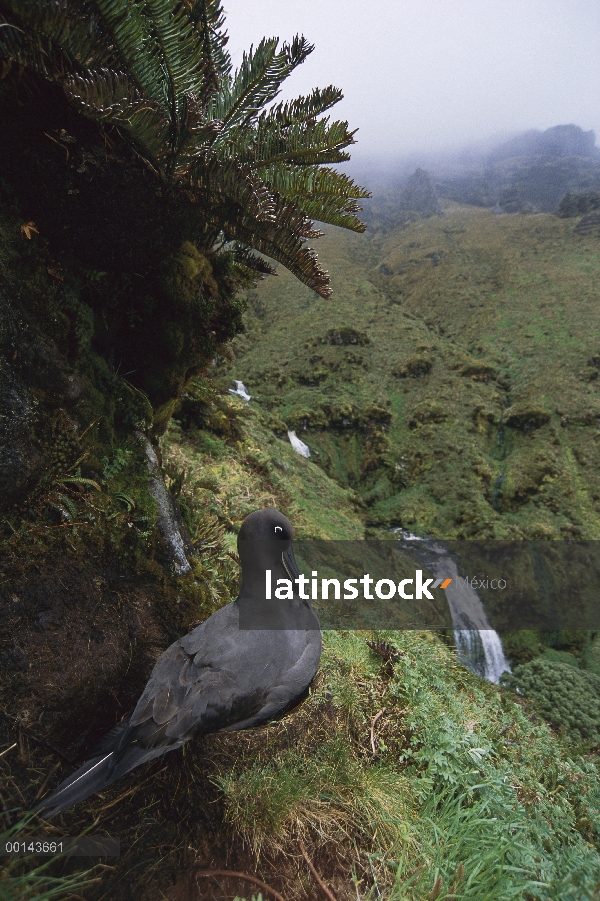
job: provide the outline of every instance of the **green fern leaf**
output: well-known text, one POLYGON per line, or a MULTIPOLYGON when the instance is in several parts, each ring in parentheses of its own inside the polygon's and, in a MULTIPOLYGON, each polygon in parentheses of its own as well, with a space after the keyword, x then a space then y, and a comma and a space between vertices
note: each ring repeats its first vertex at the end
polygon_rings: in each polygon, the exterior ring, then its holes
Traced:
POLYGON ((287 204, 280 200, 273 222, 267 223, 253 221, 242 214, 237 218, 231 217, 224 226, 224 231, 231 237, 248 246, 281 263, 301 281, 321 296, 327 298, 331 293, 328 273, 319 266, 317 254, 303 242, 309 237, 318 237, 322 233, 312 230, 312 224, 302 212, 292 204, 287 204))
POLYGON ((190 93, 197 94, 201 92, 203 81, 203 65, 201 40, 184 8, 176 3, 163 0, 145 0, 153 28, 155 43, 160 52, 164 76, 165 102, 171 112, 171 118, 173 122, 181 118, 185 95, 190 93))
POLYGON ((144 0, 130 0, 126 3, 121 0, 96 0, 99 9, 123 61, 126 72, 134 81, 141 95, 151 99, 163 107, 166 116, 170 111, 165 104, 165 93, 164 74, 158 49, 152 31, 144 0))
POLYGON ((93 487, 95 490, 100 491, 102 490, 100 485, 95 481, 91 479, 86 478, 77 476, 78 477, 62 477, 56 480, 58 482, 62 484, 65 483, 69 483, 86 486, 93 487))
POLYGON ((66 80, 63 85, 66 94, 83 114, 90 118, 108 122, 125 127, 132 137, 146 149, 153 158, 164 156, 169 128, 169 122, 158 102, 142 98, 134 83, 124 74, 103 69, 87 72, 84 76, 74 75, 66 80))
POLYGON ((359 200, 370 195, 329 165, 350 159, 346 149, 355 142, 347 123, 323 116, 343 95, 333 85, 271 107, 283 82, 314 49, 301 35, 280 46, 278 38, 264 39, 246 55, 233 76, 221 0, 44 0, 0 0, 0 57, 20 64, 61 85, 72 104, 86 117, 118 126, 140 149, 163 180, 179 189, 182 202, 200 205, 205 219, 204 240, 208 248, 220 232, 240 245, 233 251, 237 266, 262 273, 273 272, 268 262, 252 253, 251 248, 280 262, 323 297, 329 294, 328 277, 305 241, 320 236, 313 221, 322 221, 359 231, 365 228, 357 216, 359 200))
POLYGON ((200 99, 203 105, 212 92, 217 90, 222 82, 230 76, 232 66, 230 57, 225 48, 229 38, 224 28, 225 17, 220 0, 184 0, 191 20, 202 42, 204 85, 204 90, 200 99))
POLYGON ((302 63, 314 48, 302 37, 297 36, 291 45, 283 44, 281 51, 277 54, 278 39, 263 39, 253 53, 252 47, 248 54, 244 54, 242 64, 230 84, 224 83, 223 88, 207 112, 209 118, 216 118, 222 120, 222 133, 224 137, 233 126, 250 121, 268 103, 276 97, 282 83, 296 67, 302 63))
POLYGON ((114 62, 114 54, 107 36, 103 34, 98 15, 92 4, 84 0, 76 4, 67 0, 48 0, 42 4, 34 0, 21 0, 14 2, 7 1, 2 6, 13 15, 14 21, 10 21, 0 11, 0 56, 32 69, 40 75, 55 80, 66 71, 71 71, 74 66, 104 66, 114 62))
POLYGON ((277 271, 263 258, 258 256, 247 247, 236 243, 233 248, 234 254, 234 261, 239 264, 253 271, 263 275, 277 275, 277 271))
POLYGON ((282 126, 303 122, 317 117, 330 108, 343 98, 343 92, 332 85, 324 89, 314 89, 310 95, 301 97, 277 106, 266 112, 262 113, 258 120, 260 126, 267 126, 271 123, 276 123, 282 126))

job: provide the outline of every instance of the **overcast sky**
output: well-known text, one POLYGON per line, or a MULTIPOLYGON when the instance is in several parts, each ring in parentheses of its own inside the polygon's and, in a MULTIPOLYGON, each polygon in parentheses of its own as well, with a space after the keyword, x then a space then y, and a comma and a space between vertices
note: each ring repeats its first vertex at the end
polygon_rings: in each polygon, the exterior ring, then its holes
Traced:
POLYGON ((230 49, 235 67, 241 62, 242 53, 265 36, 290 40, 296 33, 303 33, 316 49, 288 80, 283 100, 332 83, 343 90, 345 97, 331 112, 359 130, 353 156, 357 160, 379 154, 403 156, 408 153, 464 146, 472 141, 533 128, 544 129, 554 125, 572 123, 594 130, 600 144, 600 0, 368 0, 224 0, 230 49))

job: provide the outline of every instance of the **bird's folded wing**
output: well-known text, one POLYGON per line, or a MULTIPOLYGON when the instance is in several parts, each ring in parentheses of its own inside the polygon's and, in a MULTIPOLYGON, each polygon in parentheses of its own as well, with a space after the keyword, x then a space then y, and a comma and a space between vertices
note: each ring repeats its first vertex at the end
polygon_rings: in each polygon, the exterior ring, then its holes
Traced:
POLYGON ((265 692, 245 686, 226 671, 212 666, 197 666, 180 646, 174 645, 162 656, 134 710, 117 752, 128 745, 135 744, 146 749, 173 746, 192 737, 194 733, 215 732, 239 718, 250 716, 260 710, 265 701, 265 692))
POLYGON ((264 632, 238 630, 238 609, 232 604, 223 608, 208 621, 169 647, 158 660, 116 750, 135 744, 144 749, 174 746, 198 734, 230 729, 248 728, 268 721, 290 705, 306 688, 317 670, 321 651, 320 632, 264 632))

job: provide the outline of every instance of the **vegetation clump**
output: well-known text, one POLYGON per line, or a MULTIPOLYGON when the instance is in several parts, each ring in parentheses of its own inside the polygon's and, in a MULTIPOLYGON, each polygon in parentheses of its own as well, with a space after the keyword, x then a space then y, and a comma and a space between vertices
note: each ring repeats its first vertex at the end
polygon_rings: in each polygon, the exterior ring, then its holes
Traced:
POLYGON ((431 359, 427 356, 423 354, 416 354, 408 359, 404 364, 396 367, 392 370, 392 374, 399 378, 421 378, 426 375, 431 371, 433 365, 431 359))
POLYGON ((516 667, 512 675, 504 677, 505 683, 517 689, 521 694, 532 700, 541 717, 563 730, 570 740, 592 746, 600 745, 600 676, 593 673, 580 670, 571 664, 543 658, 537 658, 529 662, 516 667))
POLYGON ((338 346, 346 346, 350 345, 365 346, 370 343, 370 339, 367 334, 350 327, 341 327, 343 328, 330 329, 327 331, 323 343, 338 346))
POLYGON ((508 426, 519 430, 525 433, 529 433, 538 429, 547 424, 550 420, 550 414, 545 410, 536 406, 515 405, 506 411, 505 417, 505 421, 508 426))

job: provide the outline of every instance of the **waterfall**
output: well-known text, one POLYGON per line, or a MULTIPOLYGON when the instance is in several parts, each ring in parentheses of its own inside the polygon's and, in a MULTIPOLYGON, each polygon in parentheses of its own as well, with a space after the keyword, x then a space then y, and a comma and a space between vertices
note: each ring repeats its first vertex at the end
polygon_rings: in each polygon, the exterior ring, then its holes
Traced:
POLYGON ((309 447, 300 439, 296 435, 295 431, 288 431, 288 437, 290 441, 291 445, 295 451, 306 458, 308 458, 311 456, 309 447))
POLYGON ((475 673, 494 683, 498 683, 503 672, 511 671, 510 666, 504 654, 500 637, 490 625, 482 603, 477 593, 465 579, 461 579, 455 561, 450 557, 442 544, 432 540, 420 538, 397 527, 391 531, 401 534, 403 542, 419 542, 418 546, 412 546, 410 551, 422 560, 436 577, 444 579, 449 577, 453 580, 445 592, 452 619, 458 659, 475 673))
POLYGON ((247 402, 251 399, 251 395, 250 395, 245 387, 243 382, 239 380, 235 380, 236 389, 229 389, 229 393, 233 395, 238 396, 247 402))

